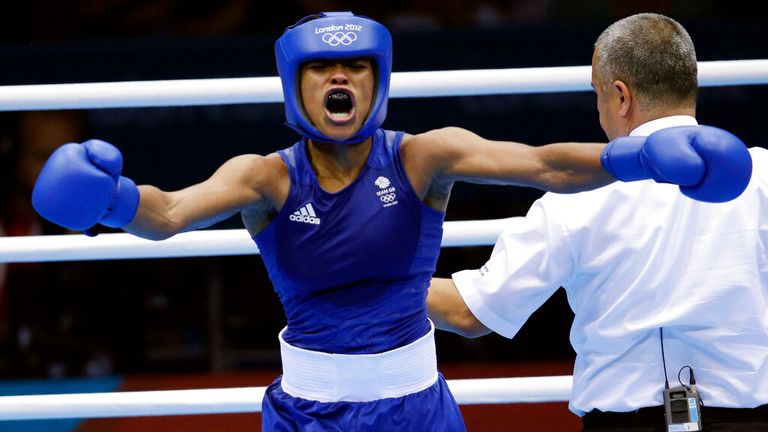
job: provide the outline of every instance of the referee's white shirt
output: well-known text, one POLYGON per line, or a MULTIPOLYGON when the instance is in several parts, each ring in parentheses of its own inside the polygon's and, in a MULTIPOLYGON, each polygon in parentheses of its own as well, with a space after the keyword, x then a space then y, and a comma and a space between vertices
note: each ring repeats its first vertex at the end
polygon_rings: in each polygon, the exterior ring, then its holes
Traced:
MULTIPOLYGON (((510 218, 508 227, 499 238, 488 262, 480 269, 453 273, 453 279, 469 308, 483 324, 503 336, 512 338, 535 310, 562 285, 575 315, 569 338, 576 353, 570 410, 580 416, 593 409, 622 412, 661 404, 664 381, 659 330, 663 326, 667 369, 671 386, 677 386, 678 371, 686 365, 693 367, 704 406, 749 408, 768 403, 768 189, 768 150, 752 147, 753 175, 747 190, 735 200, 720 204, 702 203, 683 196, 676 186, 647 180, 628 183, 617 182, 596 190, 574 194, 546 194, 533 204, 525 218, 510 218)), ((630 135, 643 136, 665 127, 697 124, 692 116, 673 116, 652 121, 635 129, 630 135)), ((685 385, 689 373, 681 373, 685 385)))

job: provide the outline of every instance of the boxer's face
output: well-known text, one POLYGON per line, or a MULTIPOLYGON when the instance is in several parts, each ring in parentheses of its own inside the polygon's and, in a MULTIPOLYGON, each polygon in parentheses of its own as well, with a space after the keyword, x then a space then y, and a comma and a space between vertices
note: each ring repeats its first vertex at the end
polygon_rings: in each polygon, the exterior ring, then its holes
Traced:
POLYGON ((360 128, 368 116, 371 107, 375 82, 375 74, 371 60, 364 58, 325 60, 310 61, 301 67, 301 97, 306 114, 314 126, 324 135, 337 140, 343 140, 355 134, 360 128))

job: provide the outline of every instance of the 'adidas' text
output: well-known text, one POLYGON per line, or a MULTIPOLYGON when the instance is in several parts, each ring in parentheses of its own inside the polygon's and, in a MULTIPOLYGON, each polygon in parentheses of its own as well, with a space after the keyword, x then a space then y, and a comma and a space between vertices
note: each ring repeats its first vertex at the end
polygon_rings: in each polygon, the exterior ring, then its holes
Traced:
POLYGON ((289 216, 290 221, 299 222, 320 225, 320 218, 317 217, 311 203, 307 203, 289 216))

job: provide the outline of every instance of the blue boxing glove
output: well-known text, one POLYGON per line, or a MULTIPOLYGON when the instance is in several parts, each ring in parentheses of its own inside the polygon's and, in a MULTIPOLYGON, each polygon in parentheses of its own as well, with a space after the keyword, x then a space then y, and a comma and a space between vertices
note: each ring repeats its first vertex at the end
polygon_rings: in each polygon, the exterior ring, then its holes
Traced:
POLYGON ((52 154, 40 172, 32 193, 32 205, 40 215, 54 223, 73 230, 84 231, 99 223, 110 227, 119 228, 129 223, 135 215, 139 204, 139 190, 133 181, 120 175, 122 171, 122 156, 119 150, 109 143, 98 140, 90 140, 80 144, 71 143, 63 145, 52 154))
POLYGON ((677 184, 683 194, 697 200, 707 202, 726 202, 738 197, 748 185, 752 170, 752 160, 747 148, 741 140, 729 132, 710 126, 680 126, 660 130, 646 137, 624 137, 616 138, 607 145, 602 154, 601 161, 604 168, 619 180, 627 182, 636 180, 653 179, 658 182, 677 184))

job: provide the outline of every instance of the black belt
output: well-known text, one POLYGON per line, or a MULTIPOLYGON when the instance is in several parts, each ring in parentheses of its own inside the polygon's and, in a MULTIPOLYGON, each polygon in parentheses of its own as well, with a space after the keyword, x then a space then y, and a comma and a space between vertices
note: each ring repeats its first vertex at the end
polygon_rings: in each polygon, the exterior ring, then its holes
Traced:
MULTIPOLYGON (((632 412, 603 412, 599 410, 593 410, 585 414, 582 418, 583 428, 598 427, 623 426, 643 426, 652 427, 665 425, 664 406, 644 407, 632 412)), ((764 405, 754 408, 727 408, 702 406, 701 417, 705 424, 728 422, 768 422, 768 405, 764 405)))

